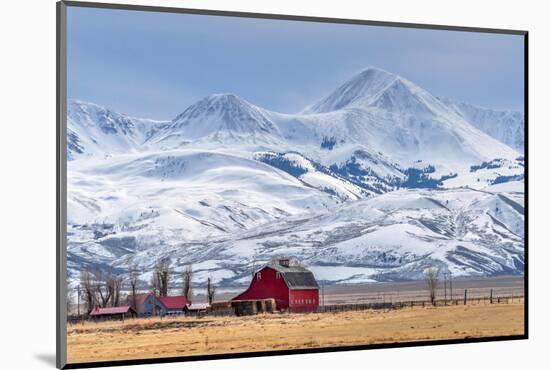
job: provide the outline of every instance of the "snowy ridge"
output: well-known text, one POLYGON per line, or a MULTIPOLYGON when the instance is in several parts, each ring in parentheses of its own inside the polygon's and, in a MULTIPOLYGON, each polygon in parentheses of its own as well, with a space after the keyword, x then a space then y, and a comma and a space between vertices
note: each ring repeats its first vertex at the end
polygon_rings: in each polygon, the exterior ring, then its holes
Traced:
POLYGON ((232 256, 251 249, 259 256, 266 258, 271 255, 284 254, 296 255, 329 280, 335 281, 324 273, 339 266, 348 268, 355 272, 337 280, 342 283, 378 280, 422 279, 422 271, 432 265, 451 271, 458 276, 470 275, 505 274, 521 272, 523 268, 523 234, 518 232, 523 226, 522 205, 515 201, 503 202, 500 195, 466 189, 442 191, 409 190, 394 192, 342 206, 329 214, 305 220, 288 219, 274 224, 270 227, 248 233, 236 240, 232 240, 224 253, 232 256))
POLYGON ((68 144, 67 153, 70 161, 78 156, 108 155, 112 154, 143 151, 144 148, 142 144, 158 127, 162 126, 166 122, 131 117, 121 114, 95 104, 74 100, 69 100, 68 107, 68 144))
POLYGON ((510 111, 498 111, 480 107, 466 103, 453 101, 449 99, 442 99, 445 103, 453 108, 474 126, 490 136, 511 147, 521 153, 524 153, 524 117, 520 112, 510 111))
POLYGON ((297 178, 306 185, 320 190, 329 194, 333 195, 343 201, 351 201, 361 199, 373 194, 356 185, 344 177, 340 176, 329 169, 309 159, 298 153, 293 152, 283 153, 259 152, 254 154, 254 159, 263 162, 288 173, 297 178))
MULTIPOLYGON (((467 189, 452 190, 402 190, 332 208, 330 212, 284 216, 275 221, 232 233, 218 233, 218 237, 200 241, 171 240, 165 236, 165 244, 153 248, 139 244, 133 247, 128 239, 116 239, 115 235, 109 235, 79 244, 72 251, 80 256, 85 253, 100 261, 106 245, 110 247, 127 244, 134 259, 146 266, 152 259, 170 257, 178 269, 189 263, 199 266, 211 260, 211 267, 199 273, 198 279, 214 276, 225 286, 246 283, 255 264, 281 254, 295 256, 310 267, 319 278, 333 283, 351 283, 420 279, 425 268, 432 266, 451 271, 457 276, 473 276, 523 273, 523 209, 521 195, 516 193, 505 195, 467 189), (96 257, 96 251, 102 252, 96 257)), ((127 253, 117 256, 118 249, 111 252, 112 266, 123 269, 127 253)))

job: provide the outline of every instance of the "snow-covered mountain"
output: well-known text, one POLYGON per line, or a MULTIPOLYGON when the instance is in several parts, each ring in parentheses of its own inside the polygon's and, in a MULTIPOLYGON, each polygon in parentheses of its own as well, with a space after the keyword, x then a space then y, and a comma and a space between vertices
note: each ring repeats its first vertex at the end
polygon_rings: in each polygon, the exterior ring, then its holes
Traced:
MULTIPOLYGON (((509 192, 497 193, 467 189, 428 191, 424 190, 401 190, 337 207, 329 213, 310 217, 290 217, 230 239, 213 243, 224 261, 231 260, 253 262, 247 251, 253 251, 256 259, 267 260, 274 255, 293 255, 308 264, 319 279, 344 283, 387 280, 418 279, 423 277, 422 273, 425 268, 435 266, 452 271, 456 276, 517 273, 523 271, 523 195, 515 191, 522 186, 512 185, 509 192)), ((239 280, 241 275, 237 272, 233 278, 239 280)), ((247 272, 246 264, 240 271, 247 272)))
POLYGON ((277 254, 292 254, 309 264, 319 278, 331 282, 355 282, 419 278, 427 265, 436 265, 460 275, 523 273, 523 186, 524 158, 516 148, 523 139, 523 127, 512 113, 510 120, 496 112, 437 98, 408 80, 377 68, 368 68, 298 115, 268 111, 232 94, 213 94, 190 106, 169 122, 129 117, 90 103, 70 101, 68 115, 68 261, 70 278, 76 279, 82 267, 112 268, 123 273, 129 256, 139 263, 144 272, 144 282, 158 258, 170 258, 177 269, 192 262, 198 281, 210 276, 225 285, 244 283, 254 265, 277 254))
POLYGON ((69 160, 82 156, 92 156, 143 151, 143 143, 155 130, 157 126, 162 126, 166 122, 131 117, 121 114, 95 104, 69 99, 67 115, 68 123, 67 142, 67 153, 69 160))
POLYGON ((71 162, 71 175, 69 179, 69 195, 68 220, 70 224, 84 225, 92 221, 107 224, 126 224, 161 217, 160 221, 154 221, 159 230, 166 229, 182 240, 198 240, 250 228, 273 221, 283 216, 302 213, 307 210, 317 213, 327 210, 342 202, 336 198, 309 186, 287 173, 262 162, 222 153, 190 150, 152 152, 145 155, 128 155, 102 159, 98 166, 98 160, 82 160, 71 162))
POLYGON ((479 107, 474 105, 461 102, 453 101, 449 99, 442 99, 446 104, 454 109, 466 119, 470 123, 474 126, 490 136, 524 154, 524 117, 520 112, 512 111, 500 111, 479 107))
POLYGON ((307 213, 322 214, 342 203, 341 198, 308 185, 298 179, 263 162, 223 153, 191 150, 178 150, 114 156, 98 159, 83 158, 69 162, 68 191, 68 211, 69 267, 73 278, 77 277, 80 264, 85 263, 104 268, 124 262, 128 256, 136 255, 145 272, 151 269, 158 257, 166 255, 200 258, 202 252, 186 249, 191 246, 202 251, 205 242, 259 227, 289 216, 307 213))
POLYGON ((84 224, 73 225, 70 231, 74 240, 69 253, 75 275, 77 262, 87 261, 124 270, 128 255, 141 265, 144 271, 151 271, 156 260, 170 257, 176 271, 192 263, 198 283, 203 283, 210 275, 225 286, 247 284, 252 268, 276 255, 291 255, 298 258, 313 270, 318 279, 336 283, 354 283, 422 278, 423 269, 433 266, 452 271, 455 276, 473 276, 523 273, 524 259, 524 224, 523 183, 511 182, 481 191, 469 189, 439 190, 404 189, 363 200, 332 206, 329 211, 289 214, 281 213, 271 221, 264 219, 255 226, 246 223, 257 213, 261 217, 269 212, 270 206, 254 198, 248 206, 238 202, 221 201, 215 197, 206 198, 198 204, 192 203, 171 204, 165 209, 155 204, 150 210, 144 207, 142 213, 133 212, 137 217, 124 223, 84 224), (209 237, 189 239, 188 231, 175 233, 167 221, 169 207, 176 207, 172 213, 181 228, 208 229, 209 237), (233 216, 239 217, 238 221, 228 220, 233 216))
POLYGON ((430 94, 407 80, 401 77, 378 68, 367 68, 343 84, 325 98, 305 109, 305 113, 323 113, 352 108, 369 108, 376 107, 388 111, 398 112, 416 116, 428 114, 434 114, 445 109, 441 103, 430 94))
MULTIPOLYGON (((388 155, 406 165, 407 159, 433 161, 440 157, 445 161, 449 161, 478 160, 482 161, 499 157, 511 159, 518 155, 516 151, 486 135, 474 126, 452 106, 448 106, 444 102, 413 83, 401 77, 376 68, 369 68, 355 76, 317 103, 305 110, 310 113, 327 113, 336 111, 345 116, 346 121, 354 120, 356 132, 350 132, 352 140, 370 144, 374 150, 388 155)), ((344 125, 338 124, 340 130, 344 125)))
POLYGON ((239 97, 231 94, 213 94, 192 105, 179 115, 163 130, 158 132, 150 141, 165 147, 178 147, 186 143, 207 138, 212 142, 219 141, 237 143, 241 141, 254 142, 277 143, 276 138, 277 134, 275 125, 270 120, 263 109, 259 108, 239 97))

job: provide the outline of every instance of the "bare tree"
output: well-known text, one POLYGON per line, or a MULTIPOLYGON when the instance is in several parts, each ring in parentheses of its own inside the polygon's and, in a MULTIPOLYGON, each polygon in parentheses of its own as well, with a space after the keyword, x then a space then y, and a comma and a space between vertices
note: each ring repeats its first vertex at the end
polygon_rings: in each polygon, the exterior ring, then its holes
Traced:
POLYGON ((191 265, 189 265, 184 268, 182 279, 183 283, 182 290, 182 295, 189 301, 191 301, 192 297, 192 276, 193 274, 191 265))
POLYGON ((111 299, 110 299, 112 307, 116 307, 120 305, 121 297, 121 291, 123 283, 123 277, 114 275, 111 274, 108 278, 107 283, 110 287, 109 289, 111 292, 111 299))
POLYGON ((84 295, 83 299, 87 309, 87 313, 89 313, 97 306, 103 307, 112 306, 118 306, 120 303, 123 280, 122 276, 116 276, 111 271, 107 272, 99 270, 94 272, 93 273, 87 270, 82 270, 80 278, 80 285, 84 295))
POLYGON ((95 287, 94 277, 92 273, 86 269, 83 269, 80 274, 80 285, 83 292, 83 301, 86 307, 86 311, 88 314, 94 309, 97 304, 95 290, 94 285, 95 287))
POLYGON ((207 293, 208 303, 211 305, 214 299, 216 288, 213 284, 210 277, 208 277, 207 282, 207 293))
POLYGON ((161 293, 163 296, 167 296, 168 294, 171 277, 172 272, 170 260, 164 260, 161 265, 160 274, 160 283, 161 293))
POLYGON ((94 273, 95 280, 93 285, 96 296, 96 300, 98 304, 102 307, 107 307, 110 301, 113 294, 113 286, 111 283, 111 274, 99 270, 94 273))
POLYGON ((136 302, 137 288, 139 281, 140 274, 139 270, 138 265, 129 260, 128 265, 128 282, 130 289, 130 298, 129 302, 131 307, 135 310, 136 308, 136 302))
POLYGON ((425 279, 427 286, 431 303, 435 306, 436 291, 439 277, 439 269, 434 267, 430 267, 424 271, 425 279))
POLYGON ((156 271, 151 275, 151 279, 149 284, 150 286, 150 291, 155 295, 160 295, 160 289, 156 271))
POLYGON ((153 275, 151 283, 153 292, 161 296, 167 296, 172 273, 171 262, 169 259, 162 259, 164 260, 157 261, 153 275))
POLYGON ((73 303, 73 296, 72 294, 70 285, 67 284, 66 295, 66 314, 69 315, 70 315, 71 311, 71 307, 73 303))

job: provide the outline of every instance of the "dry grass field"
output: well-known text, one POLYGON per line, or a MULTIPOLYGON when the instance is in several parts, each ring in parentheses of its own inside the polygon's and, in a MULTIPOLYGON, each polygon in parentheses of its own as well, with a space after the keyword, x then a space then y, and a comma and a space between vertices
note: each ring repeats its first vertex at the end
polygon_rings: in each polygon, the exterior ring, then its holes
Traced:
POLYGON ((356 311, 333 313, 293 314, 267 314, 244 317, 213 317, 193 318, 189 317, 138 319, 115 322, 87 323, 68 325, 68 362, 73 363, 213 354, 306 348, 330 347, 351 345, 481 337, 507 335, 522 335, 524 328, 524 305, 521 301, 507 304, 491 304, 433 307, 426 308, 418 307, 387 311, 356 311))

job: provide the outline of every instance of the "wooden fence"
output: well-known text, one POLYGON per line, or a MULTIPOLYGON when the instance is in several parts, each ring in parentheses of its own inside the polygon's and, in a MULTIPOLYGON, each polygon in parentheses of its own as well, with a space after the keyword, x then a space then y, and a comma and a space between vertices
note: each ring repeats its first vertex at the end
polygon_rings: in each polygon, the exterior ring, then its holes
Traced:
POLYGON ((316 312, 336 312, 347 311, 370 310, 385 310, 421 307, 463 305, 467 304, 471 305, 496 304, 506 304, 515 302, 519 302, 525 297, 522 295, 512 295, 510 296, 482 297, 454 299, 436 299, 433 303, 429 300, 417 301, 381 302, 372 303, 350 304, 340 304, 319 306, 316 312))
MULTIPOLYGON (((428 300, 418 300, 391 302, 356 303, 350 304, 337 304, 320 306, 314 311, 319 313, 328 312, 358 311, 365 310, 390 310, 420 307, 437 307, 459 305, 481 305, 518 303, 525 298, 523 295, 507 295, 507 296, 463 297, 459 299, 436 299, 433 304, 428 300)), ((222 302, 212 305, 212 309, 206 312, 201 312, 199 317, 210 316, 232 316, 251 315, 259 313, 268 313, 275 312, 275 304, 274 300, 270 299, 266 300, 234 302, 222 302), (261 309, 258 303, 262 304, 261 309)), ((67 317, 68 323, 76 324, 88 318, 84 316, 71 315, 67 317)), ((291 310, 286 310, 285 313, 295 313, 291 310)))

